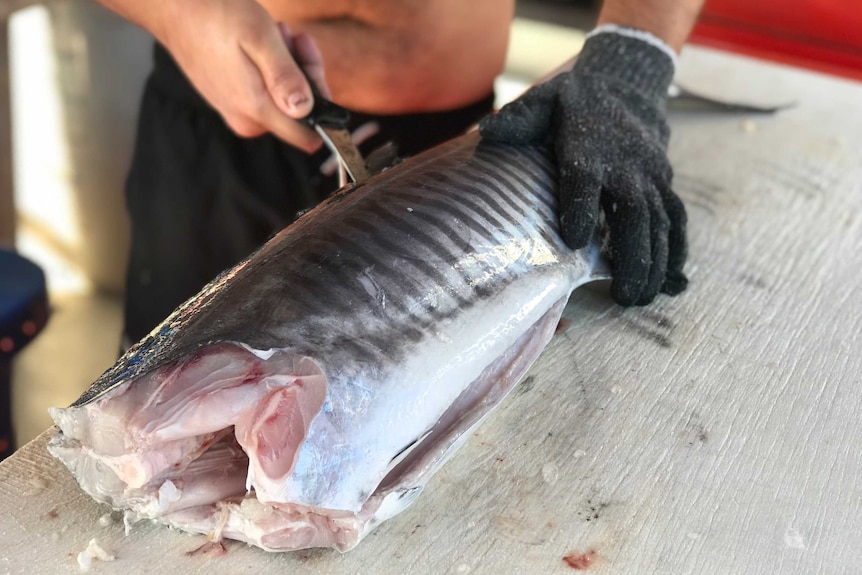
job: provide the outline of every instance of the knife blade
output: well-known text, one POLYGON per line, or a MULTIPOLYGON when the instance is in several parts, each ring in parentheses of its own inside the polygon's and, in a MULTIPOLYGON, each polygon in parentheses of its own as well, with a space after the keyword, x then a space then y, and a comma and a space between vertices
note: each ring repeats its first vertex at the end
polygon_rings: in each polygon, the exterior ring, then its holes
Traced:
POLYGON ((314 100, 312 111, 302 121, 320 135, 328 149, 335 155, 343 169, 354 182, 361 183, 367 180, 370 176, 363 157, 352 139, 347 127, 350 115, 348 110, 323 97, 310 77, 306 73, 306 78, 310 86, 314 100))
POLYGON ((326 145, 337 158, 340 164, 354 182, 361 183, 367 180, 370 176, 360 152, 352 140, 350 133, 346 128, 339 128, 327 126, 318 123, 312 126, 321 137, 326 145))
POLYGON ((723 111, 733 113, 745 113, 770 114, 793 107, 797 104, 791 101, 778 102, 768 105, 764 105, 735 101, 730 101, 695 92, 676 83, 671 85, 668 91, 668 107, 678 110, 694 110, 723 111))

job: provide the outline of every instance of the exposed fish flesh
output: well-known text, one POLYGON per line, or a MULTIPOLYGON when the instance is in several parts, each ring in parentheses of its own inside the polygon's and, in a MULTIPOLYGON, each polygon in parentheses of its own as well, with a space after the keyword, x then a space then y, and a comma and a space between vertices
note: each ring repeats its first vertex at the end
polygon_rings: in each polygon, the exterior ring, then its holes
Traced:
POLYGON ((50 411, 60 430, 49 446, 91 496, 126 512, 129 519, 152 518, 189 531, 242 540, 270 551, 322 546, 348 550, 378 524, 411 505, 428 480, 525 373, 551 337, 572 289, 607 274, 596 245, 572 253, 557 235, 554 168, 542 148, 518 148, 482 142, 473 133, 415 157, 359 185, 349 185, 291 225, 245 261, 213 281, 128 352, 69 408, 50 411))

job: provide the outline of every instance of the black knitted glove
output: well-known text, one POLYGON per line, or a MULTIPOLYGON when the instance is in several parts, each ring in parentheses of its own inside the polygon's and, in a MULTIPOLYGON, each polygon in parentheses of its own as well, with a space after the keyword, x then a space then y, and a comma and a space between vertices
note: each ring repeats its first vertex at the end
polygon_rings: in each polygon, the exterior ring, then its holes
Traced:
POLYGON ((664 111, 667 91, 675 70, 671 56, 649 42, 617 33, 599 33, 588 39, 573 69, 529 90, 519 99, 503 107, 499 113, 483 118, 479 131, 484 139, 519 144, 550 142, 557 161, 559 184, 559 215, 562 237, 573 250, 585 246, 598 224, 600 208, 604 213, 609 233, 609 252, 613 268, 612 297, 621 305, 646 305, 661 291, 675 296, 688 286, 683 270, 687 253, 686 212, 680 198, 671 190, 672 170, 666 155, 669 132, 664 111))

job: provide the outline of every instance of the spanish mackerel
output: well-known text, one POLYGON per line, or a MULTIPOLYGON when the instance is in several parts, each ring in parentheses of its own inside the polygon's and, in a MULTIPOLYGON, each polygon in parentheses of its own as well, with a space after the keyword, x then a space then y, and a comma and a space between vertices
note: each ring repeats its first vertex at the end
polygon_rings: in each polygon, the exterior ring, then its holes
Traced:
POLYGON ((482 142, 474 132, 428 151, 362 183, 344 187, 186 302, 99 378, 70 408, 50 410, 60 430, 48 447, 93 498, 125 511, 128 520, 150 518, 193 532, 241 540, 273 552, 319 546, 349 550, 381 522, 408 508, 435 472, 523 376, 551 338, 570 293, 580 284, 608 276, 596 243, 580 251, 569 250, 558 235, 554 167, 542 148, 520 148, 482 142))

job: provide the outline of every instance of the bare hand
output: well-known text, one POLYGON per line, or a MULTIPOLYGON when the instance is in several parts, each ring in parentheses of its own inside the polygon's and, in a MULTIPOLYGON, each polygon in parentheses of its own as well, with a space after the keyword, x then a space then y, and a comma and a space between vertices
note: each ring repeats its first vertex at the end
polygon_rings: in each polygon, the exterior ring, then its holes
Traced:
POLYGON ((285 24, 276 24, 263 7, 253 0, 183 0, 169 3, 156 35, 166 46, 190 80, 201 94, 221 115, 233 131, 243 137, 254 137, 270 132, 281 139, 309 153, 318 149, 322 142, 313 130, 296 121, 309 113, 314 105, 311 91, 299 66, 298 61, 325 97, 329 97, 321 54, 311 38, 304 34, 292 35, 285 24))

